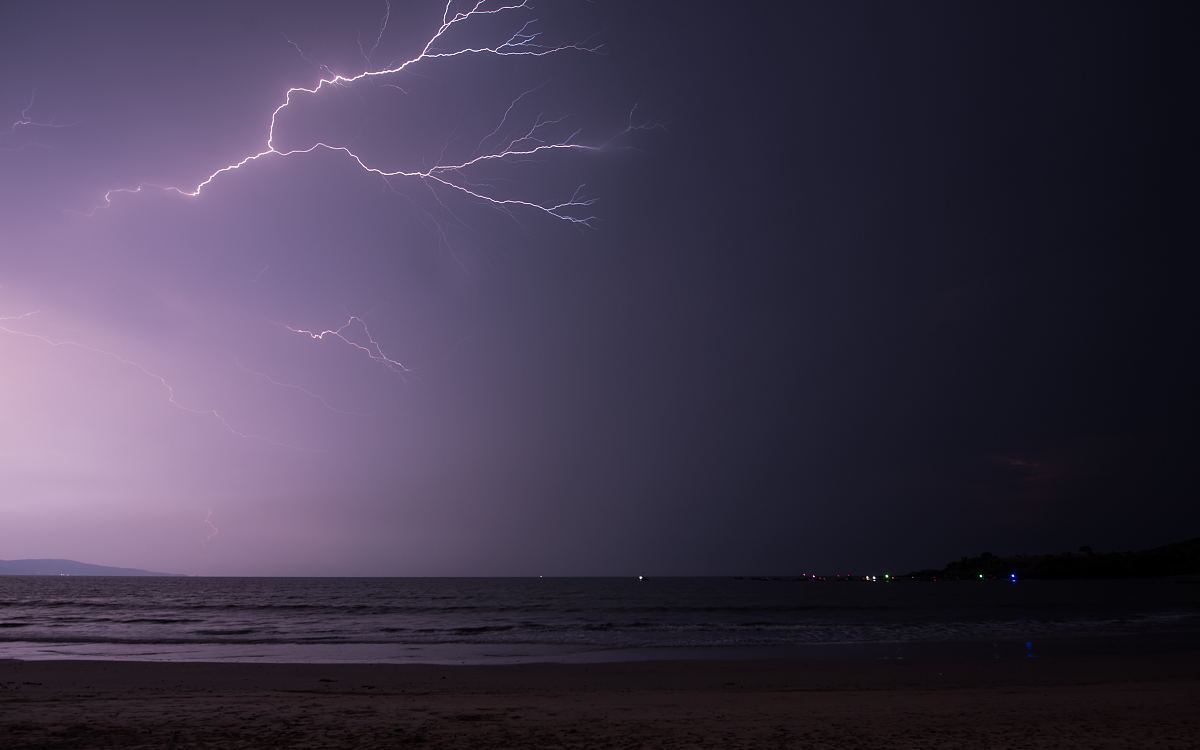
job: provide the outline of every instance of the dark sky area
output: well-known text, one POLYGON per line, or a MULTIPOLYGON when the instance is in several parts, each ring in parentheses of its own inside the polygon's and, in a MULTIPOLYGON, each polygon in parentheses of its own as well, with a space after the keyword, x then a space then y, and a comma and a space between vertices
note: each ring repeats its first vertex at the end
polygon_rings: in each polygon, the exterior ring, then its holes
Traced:
POLYGON ((9 2, 0 14, 0 558, 59 557, 200 574, 325 575, 513 575, 740 574, 919 568, 971 553, 1144 547, 1198 534, 1191 435, 1196 319, 1184 159, 1194 147, 1184 115, 1194 81, 1187 6, 1140 3, 747 3, 547 2, 463 18, 430 49, 435 54, 514 43, 502 52, 593 45, 533 56, 471 53, 418 60, 401 71, 299 93, 275 117, 276 151, 224 172, 187 196, 218 169, 264 151, 272 117, 288 89, 390 68, 418 56, 444 20, 439 2, 394 0, 381 34, 385 2, 9 2))

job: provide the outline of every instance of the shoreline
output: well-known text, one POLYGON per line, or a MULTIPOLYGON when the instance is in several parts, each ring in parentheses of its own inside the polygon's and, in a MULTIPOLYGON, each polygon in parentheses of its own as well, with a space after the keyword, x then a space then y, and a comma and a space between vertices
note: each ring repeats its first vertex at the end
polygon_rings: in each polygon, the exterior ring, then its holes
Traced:
POLYGON ((545 663, 582 664, 670 661, 752 662, 756 661, 864 663, 879 660, 917 660, 1042 659, 1048 657, 1127 654, 1187 653, 1197 648, 1200 634, 1189 629, 1154 633, 1094 634, 1025 639, 1010 637, 968 640, 818 642, 789 644, 650 646, 616 646, 510 642, 386 643, 265 643, 47 642, 12 641, 0 643, 0 662, 8 660, 36 662, 79 661, 150 663, 410 665, 454 665, 495 666, 545 663))
POLYGON ((656 747, 668 748, 1048 747, 1191 747, 1200 732, 1193 696, 1200 693, 1200 647, 1175 644, 1154 651, 1053 648, 1046 657, 1021 658, 929 651, 904 659, 694 660, 466 665, 402 664, 279 664, 0 660, 0 739, 12 750, 115 746, 126 748, 574 747, 579 748, 656 747))

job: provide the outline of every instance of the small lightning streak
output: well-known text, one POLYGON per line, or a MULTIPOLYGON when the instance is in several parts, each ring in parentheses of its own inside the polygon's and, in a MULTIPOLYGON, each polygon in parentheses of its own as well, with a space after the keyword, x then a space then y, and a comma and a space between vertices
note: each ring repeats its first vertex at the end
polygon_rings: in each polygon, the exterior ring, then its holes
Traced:
POLYGON ((114 360, 122 365, 135 370, 150 379, 158 382, 166 392, 168 402, 172 407, 192 415, 209 418, 215 421, 231 434, 243 439, 260 441, 277 447, 297 450, 301 449, 258 435, 244 432, 235 428, 224 415, 214 409, 204 409, 188 406, 178 400, 175 386, 163 376, 154 372, 143 365, 111 351, 69 340, 57 340, 38 334, 12 328, 1 323, 24 320, 37 315, 39 311, 33 311, 11 316, 0 316, 0 332, 16 337, 37 341, 54 348, 69 348, 83 351, 114 360))
POLYGON ((378 48, 386 31, 391 11, 391 7, 390 0, 385 0, 385 11, 375 40, 370 49, 363 54, 369 65, 372 57, 378 48))
MULTIPOLYGON (((27 104, 20 111, 17 119, 11 122, 5 130, 0 130, 0 136, 9 136, 16 138, 21 130, 48 129, 60 129, 73 127, 78 123, 62 123, 55 120, 42 120, 34 119, 31 113, 35 103, 37 90, 33 89, 27 104)), ((24 151, 30 148, 53 149, 48 145, 26 138, 26 142, 13 146, 0 146, 0 151, 12 152, 17 151, 24 151)))
POLYGON ((38 315, 40 311, 35 310, 15 315, 4 316, 0 316, 0 321, 17 321, 26 319, 38 315))
POLYGON ((394 372, 402 375, 409 374, 413 371, 400 362, 387 356, 371 333, 365 322, 360 317, 351 315, 343 325, 337 328, 320 331, 296 328, 285 324, 280 324, 292 333, 307 336, 314 341, 322 341, 330 337, 335 338, 366 354, 368 358, 383 365, 394 372), (365 338, 365 344, 351 337, 356 330, 365 338))
POLYGON ((328 75, 335 75, 331 69, 326 65, 317 63, 309 57, 299 45, 299 44, 285 34, 282 34, 283 38, 290 46, 294 48, 302 60, 318 70, 323 72, 328 75))
POLYGON ((15 133, 22 128, 48 128, 53 129, 74 127, 77 123, 60 123, 54 120, 45 121, 33 119, 31 112, 35 103, 37 89, 32 89, 28 103, 21 110, 18 119, 12 122, 8 129, 9 133, 15 133))
POLYGON ((293 47, 302 60, 314 67, 320 67, 312 59, 307 56, 301 47, 286 34, 281 34, 285 41, 292 47, 293 47))
MULTIPOLYGON (((460 10, 457 0, 448 0, 444 8, 442 22, 417 55, 401 63, 378 69, 368 69, 354 75, 332 74, 322 78, 313 87, 294 87, 287 89, 282 102, 272 111, 264 148, 218 168, 191 188, 144 183, 131 188, 114 188, 104 193, 104 203, 93 210, 110 205, 117 194, 136 194, 150 188, 194 199, 221 176, 266 158, 283 158, 308 154, 319 150, 342 154, 364 171, 374 175, 418 179, 433 187, 443 188, 504 210, 517 209, 533 210, 562 221, 590 227, 596 218, 585 214, 595 201, 583 197, 579 188, 570 198, 558 202, 524 199, 469 185, 461 173, 485 162, 519 162, 532 156, 571 151, 597 151, 612 141, 590 145, 577 142, 575 133, 568 137, 549 141, 539 139, 536 145, 496 149, 461 163, 439 164, 420 170, 389 169, 369 164, 347 146, 317 142, 302 147, 282 148, 277 145, 277 127, 281 115, 299 96, 316 95, 327 88, 351 84, 369 79, 380 79, 411 71, 412 67, 438 60, 471 56, 507 57, 512 56, 542 57, 572 52, 599 53, 601 45, 574 44, 546 45, 539 42, 540 32, 532 31, 535 21, 530 19, 504 40, 484 46, 444 46, 448 33, 484 17, 504 17, 532 10, 529 0, 496 4, 493 0, 477 0, 460 10)), ((376 48, 383 35, 390 12, 389 5, 372 50, 376 48)), ((531 92, 525 92, 509 107, 510 112, 519 100, 531 92)), ((508 112, 496 130, 505 124, 508 112)))
POLYGON ((543 88, 547 84, 543 83, 522 93, 512 101, 502 117, 498 125, 480 140, 476 148, 476 154, 480 153, 483 149, 484 144, 491 138, 498 134, 504 126, 513 110, 525 97, 534 93, 543 88))
POLYGON ((235 365, 240 369, 266 382, 278 387, 298 392, 319 403, 326 409, 334 413, 351 416, 358 416, 357 412, 353 412, 336 407, 323 397, 299 385, 277 380, 266 374, 247 367, 235 358, 235 365))
POLYGON ((220 530, 215 524, 213 520, 214 511, 209 508, 203 521, 206 528, 205 534, 201 541, 202 547, 206 548, 211 540, 220 534, 220 530))

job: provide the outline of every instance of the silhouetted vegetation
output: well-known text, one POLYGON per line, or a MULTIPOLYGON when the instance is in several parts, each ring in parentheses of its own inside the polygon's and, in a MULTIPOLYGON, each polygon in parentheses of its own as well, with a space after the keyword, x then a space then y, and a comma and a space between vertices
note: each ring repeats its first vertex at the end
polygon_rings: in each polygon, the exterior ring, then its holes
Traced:
POLYGON ((998 556, 988 552, 972 557, 964 557, 939 569, 932 569, 913 572, 908 577, 919 579, 967 580, 981 577, 1007 579, 1015 572, 1018 579, 1152 577, 1200 574, 1200 537, 1147 550, 1124 552, 1096 552, 1088 545, 1081 546, 1078 552, 1040 555, 998 556))

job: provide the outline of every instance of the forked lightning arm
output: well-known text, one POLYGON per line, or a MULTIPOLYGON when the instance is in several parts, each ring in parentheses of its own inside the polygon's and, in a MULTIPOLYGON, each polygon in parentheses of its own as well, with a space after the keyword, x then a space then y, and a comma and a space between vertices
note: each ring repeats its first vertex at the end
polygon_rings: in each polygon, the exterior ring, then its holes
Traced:
MULTIPOLYGON (((532 10, 529 0, 470 0, 463 10, 462 0, 447 0, 440 24, 417 55, 401 63, 346 76, 322 67, 326 74, 312 87, 290 87, 271 114, 264 148, 214 170, 191 188, 142 184, 132 188, 114 188, 104 193, 104 203, 92 211, 112 204, 115 196, 155 189, 195 199, 221 176, 267 158, 282 158, 322 151, 341 153, 364 172, 384 178, 408 178, 422 181, 441 202, 436 190, 439 186, 507 212, 524 208, 575 225, 591 226, 595 218, 585 214, 595 199, 584 197, 582 184, 565 201, 539 201, 500 193, 494 185, 484 186, 470 180, 468 173, 476 166, 489 163, 515 163, 537 155, 600 150, 624 133, 660 127, 656 125, 634 125, 632 110, 627 128, 609 141, 592 144, 578 142, 578 130, 564 138, 552 138, 548 131, 565 118, 545 119, 540 115, 529 129, 505 145, 483 148, 498 137, 518 103, 541 87, 525 91, 511 103, 496 127, 480 140, 473 157, 447 163, 442 156, 434 166, 419 170, 391 169, 369 163, 346 146, 317 142, 297 148, 281 148, 276 145, 278 120, 299 96, 317 95, 325 89, 371 79, 385 80, 425 63, 441 59, 472 56, 523 56, 542 57, 572 52, 597 53, 601 47, 570 44, 554 46, 542 45, 530 19, 502 42, 481 46, 445 46, 449 33, 482 18, 516 15, 532 10)), ((174 386, 166 379, 138 363, 113 352, 72 341, 61 341, 6 326, 2 322, 29 318, 33 312, 18 316, 0 317, 0 332, 35 340, 54 347, 69 347, 108 357, 161 384, 172 406, 190 414, 212 418, 234 436, 280 445, 274 441, 237 430, 218 410, 188 407, 177 400, 174 386)), ((385 353, 362 319, 352 315, 341 327, 319 331, 286 326, 287 330, 317 341, 336 338, 400 375, 411 371, 403 364, 385 353)), ((71 125, 34 120, 32 114, 34 96, 8 128, 9 135, 23 128, 59 128, 71 125)), ((378 33, 369 48, 362 50, 368 66, 384 35, 391 9, 386 1, 386 9, 378 33)), ((290 39, 286 40, 304 57, 304 52, 290 39)), ((398 88, 393 82, 382 85, 398 88)))
MULTIPOLYGON (((577 131, 564 139, 542 140, 537 133, 551 122, 541 120, 524 136, 511 142, 506 147, 493 149, 459 163, 440 163, 423 170, 390 169, 368 163, 347 146, 318 142, 295 148, 279 148, 276 143, 278 120, 298 96, 317 94, 329 87, 352 84, 369 79, 382 79, 402 73, 420 64, 440 59, 470 56, 547 56, 570 52, 597 53, 601 47, 576 44, 550 46, 539 43, 539 33, 530 30, 535 21, 529 20, 507 39, 493 45, 443 47, 448 33, 484 17, 506 16, 532 10, 528 0, 503 2, 492 0, 474 0, 465 10, 456 10, 457 0, 448 0, 444 9, 442 22, 415 57, 389 67, 365 70, 355 75, 331 75, 321 78, 315 86, 289 88, 278 106, 272 111, 264 148, 218 168, 191 188, 142 184, 132 188, 116 188, 104 193, 105 205, 111 205, 114 196, 125 193, 138 193, 150 188, 196 198, 219 177, 263 159, 297 156, 320 150, 343 154, 365 172, 385 178, 414 178, 435 186, 440 186, 501 209, 529 209, 569 223, 590 226, 596 217, 584 215, 595 200, 583 198, 581 185, 568 199, 556 202, 527 199, 499 194, 469 183, 465 175, 472 167, 486 162, 515 161, 538 154, 571 151, 596 151, 604 145, 576 142, 577 131)), ((390 4, 376 40, 369 52, 375 52, 391 11, 390 4)), ((482 146, 494 133, 480 141, 482 146)))
POLYGON ((37 92, 35 88, 31 93, 29 101, 22 109, 18 118, 9 125, 8 131, 11 135, 23 128, 47 128, 54 129, 74 127, 75 123, 60 123, 54 120, 45 121, 33 119, 31 113, 34 106, 37 92))
POLYGON ((407 367, 400 362, 386 355, 382 350, 380 345, 372 335, 365 322, 357 316, 351 316, 340 328, 317 331, 296 328, 286 325, 282 326, 292 333, 307 336, 312 340, 321 341, 331 337, 338 339, 352 347, 363 352, 372 360, 382 364, 396 373, 403 374, 411 372, 407 367), (361 330, 366 343, 360 343, 346 333, 354 329, 361 330))
POLYGON ((234 359, 235 365, 240 369, 274 386, 284 389, 295 391, 322 405, 327 410, 334 413, 345 415, 357 415, 358 413, 339 408, 330 403, 326 398, 300 385, 278 380, 264 373, 245 366, 240 360, 234 359))
MULTIPOLYGON (((28 102, 20 111, 18 118, 10 123, 5 130, 0 130, 0 136, 17 136, 21 130, 47 129, 58 129, 75 127, 76 123, 62 123, 55 120, 44 120, 34 119, 32 113, 35 103, 37 90, 33 89, 28 102)), ((36 146, 42 148, 49 148, 49 146, 34 142, 28 142, 15 146, 0 146, 0 151, 21 151, 30 146, 36 146)))
POLYGON ((203 522, 205 526, 205 533, 201 541, 201 545, 206 548, 209 542, 214 538, 220 534, 220 530, 213 521, 214 510, 208 509, 203 522))
POLYGON ((175 387, 166 377, 154 372, 143 365, 114 352, 74 341, 54 339, 43 335, 9 327, 6 323, 24 320, 37 315, 37 310, 16 315, 0 316, 0 333, 36 341, 55 348, 70 348, 109 358, 140 373, 144 376, 159 383, 166 393, 169 404, 176 409, 197 416, 213 419, 225 430, 231 434, 244 439, 261 441, 282 448, 297 449, 296 447, 275 441, 265 437, 236 429, 222 413, 215 409, 202 409, 186 405, 178 400, 175 387))

